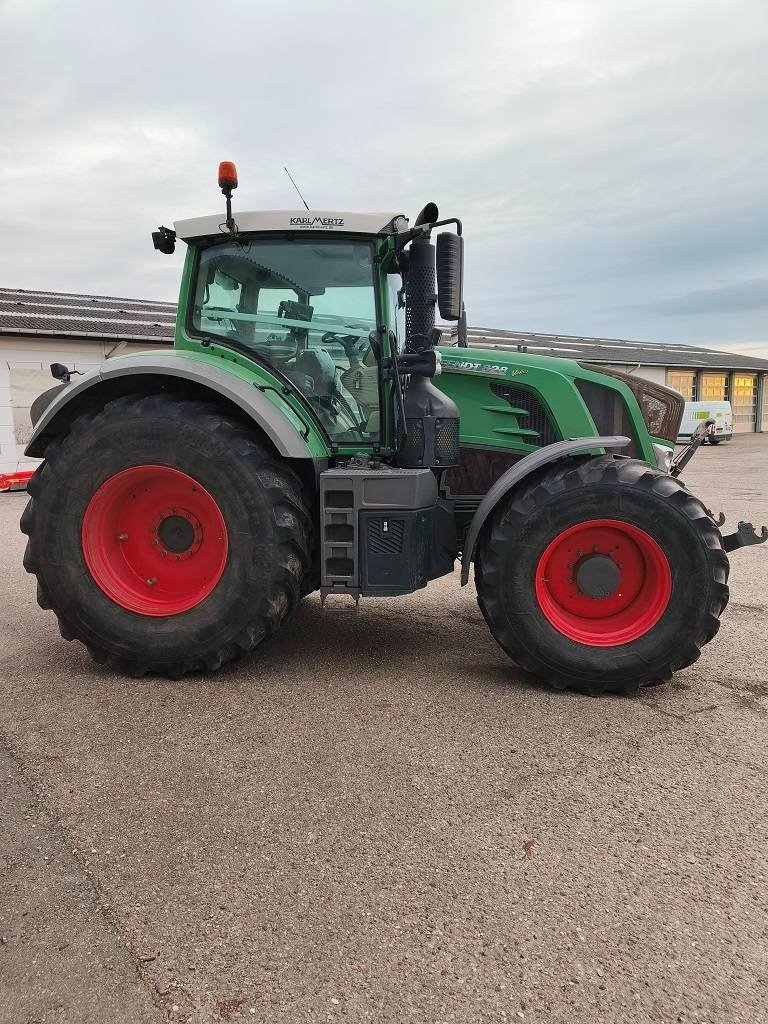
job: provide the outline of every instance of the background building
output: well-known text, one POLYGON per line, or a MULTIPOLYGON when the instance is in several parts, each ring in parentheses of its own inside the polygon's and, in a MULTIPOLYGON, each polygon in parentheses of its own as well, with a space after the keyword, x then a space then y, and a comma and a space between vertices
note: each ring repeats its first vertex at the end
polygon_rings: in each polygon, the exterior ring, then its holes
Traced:
MULTIPOLYGON (((62 362, 71 369, 88 370, 115 355, 172 344, 176 309, 175 303, 111 297, 0 288, 0 489, 8 485, 11 477, 28 475, 37 463, 22 456, 31 428, 29 408, 33 399, 53 384, 49 368, 51 362, 62 362)), ((735 431, 768 430, 768 360, 686 345, 644 344, 628 341, 526 333, 493 329, 469 328, 469 344, 489 348, 524 348, 532 352, 605 364, 675 388, 687 399, 728 399, 733 406, 735 431)))

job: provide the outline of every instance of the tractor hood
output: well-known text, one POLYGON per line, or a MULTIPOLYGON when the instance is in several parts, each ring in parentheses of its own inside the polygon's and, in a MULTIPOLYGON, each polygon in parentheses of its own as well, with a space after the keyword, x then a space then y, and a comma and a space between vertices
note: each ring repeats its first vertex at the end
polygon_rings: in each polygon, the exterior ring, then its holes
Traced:
POLYGON ((445 347, 439 348, 443 372, 438 387, 455 400, 461 409, 461 439, 464 444, 493 446, 514 443, 528 450, 562 439, 598 435, 621 434, 633 440, 627 454, 654 464, 658 457, 652 444, 659 441, 672 448, 683 403, 678 394, 650 381, 568 359, 515 350, 445 347))

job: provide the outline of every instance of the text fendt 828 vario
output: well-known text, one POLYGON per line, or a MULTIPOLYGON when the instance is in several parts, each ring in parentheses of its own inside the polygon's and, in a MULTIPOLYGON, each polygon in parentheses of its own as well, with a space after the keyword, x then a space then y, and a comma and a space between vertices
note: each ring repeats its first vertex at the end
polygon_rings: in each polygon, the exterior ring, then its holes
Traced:
POLYGON ((183 221, 152 234, 156 249, 172 253, 178 238, 187 243, 173 349, 112 358, 99 369, 74 378, 58 363, 51 369, 62 381, 35 402, 29 455, 45 458, 31 481, 21 529, 29 536, 24 566, 37 576, 39 604, 56 612, 63 638, 83 641, 95 659, 136 675, 214 670, 274 634, 309 592, 354 597, 409 594, 460 566, 463 585, 473 564, 480 608, 495 638, 516 663, 555 686, 593 693, 637 691, 692 663, 715 634, 728 599, 728 550, 767 539, 745 524, 724 538, 712 513, 677 478, 704 433, 673 457, 684 402, 676 392, 609 368, 517 351, 466 348, 461 223, 428 204, 411 227, 404 215, 275 211, 232 214, 233 164, 219 168, 227 213, 183 221), (437 347, 436 305, 445 321, 456 321, 458 345, 437 347))

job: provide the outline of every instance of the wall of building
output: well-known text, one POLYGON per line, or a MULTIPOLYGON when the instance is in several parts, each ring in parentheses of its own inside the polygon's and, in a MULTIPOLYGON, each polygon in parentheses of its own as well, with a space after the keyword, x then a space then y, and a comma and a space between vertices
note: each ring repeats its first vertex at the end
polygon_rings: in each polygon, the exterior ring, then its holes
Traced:
POLYGON ((56 384, 50 373, 50 363, 61 362, 71 369, 86 371, 98 367, 108 355, 125 354, 157 346, 131 342, 117 344, 114 339, 96 340, 60 339, 19 335, 0 336, 0 475, 33 470, 40 461, 26 458, 22 452, 28 442, 32 427, 29 412, 32 401, 40 394, 56 384))

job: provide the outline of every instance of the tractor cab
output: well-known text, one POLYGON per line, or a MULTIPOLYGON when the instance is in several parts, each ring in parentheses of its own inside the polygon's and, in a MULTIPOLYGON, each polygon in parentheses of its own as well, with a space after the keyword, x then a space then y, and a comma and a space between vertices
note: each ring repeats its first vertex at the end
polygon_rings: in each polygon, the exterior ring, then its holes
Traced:
MULTIPOLYGON (((415 387, 415 377, 432 377, 440 372, 440 359, 433 351, 441 332, 435 329, 436 290, 444 317, 459 319, 462 261, 443 241, 447 236, 460 243, 458 235, 440 235, 437 247, 429 239, 437 218, 437 208, 429 203, 410 231, 407 217, 394 213, 275 211, 228 213, 176 222, 173 231, 163 227, 155 236, 156 247, 168 252, 179 238, 188 245, 175 347, 197 350, 202 346, 225 346, 264 366, 309 410, 332 450, 395 454, 408 433, 400 374, 392 366, 399 360, 413 382, 411 405, 425 386, 415 387)), ((430 465, 426 452, 420 452, 416 466, 430 465)), ((452 219, 443 224, 461 225, 452 219)))

